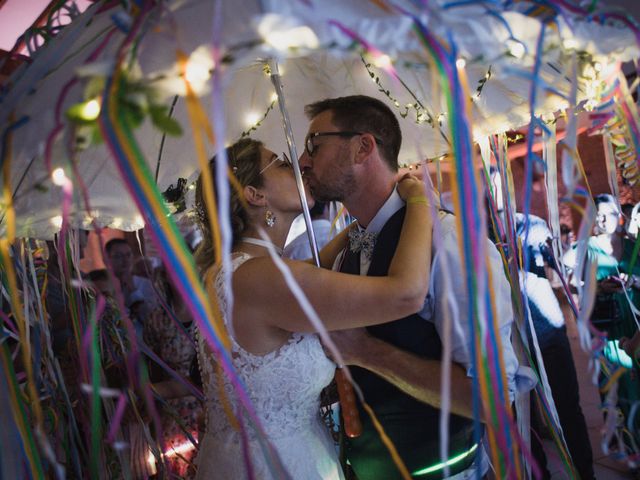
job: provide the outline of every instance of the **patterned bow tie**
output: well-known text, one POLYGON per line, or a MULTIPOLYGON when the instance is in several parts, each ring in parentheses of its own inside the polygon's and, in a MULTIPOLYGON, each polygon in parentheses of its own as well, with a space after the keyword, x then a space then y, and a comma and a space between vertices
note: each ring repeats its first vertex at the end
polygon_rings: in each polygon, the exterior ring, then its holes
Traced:
POLYGON ((377 236, 377 233, 373 233, 365 231, 361 231, 356 228, 352 228, 349 232, 348 236, 349 238, 349 250, 354 253, 360 252, 365 255, 368 260, 371 260, 377 236))

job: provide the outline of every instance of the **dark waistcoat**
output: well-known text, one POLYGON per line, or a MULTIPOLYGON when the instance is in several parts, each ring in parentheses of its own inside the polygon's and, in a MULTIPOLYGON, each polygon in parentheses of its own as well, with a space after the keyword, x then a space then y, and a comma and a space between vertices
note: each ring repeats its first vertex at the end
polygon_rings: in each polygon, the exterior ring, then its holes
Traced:
MULTIPOLYGON (((371 407, 398 451, 410 474, 440 463, 439 448, 439 410, 415 399, 375 374, 359 367, 350 367, 353 377, 364 393, 365 400, 371 407)), ((345 439, 346 455, 359 480, 392 480, 401 477, 387 449, 382 442, 368 415, 358 403, 364 433, 356 439, 345 439)), ((367 328, 370 334, 407 351, 428 359, 440 360, 442 352, 441 340, 433 323, 414 314, 392 322, 367 328)), ((368 276, 386 276, 397 246, 405 213, 404 207, 389 219, 378 236, 368 272, 368 276)), ((467 451, 473 446, 473 421, 451 414, 449 432, 450 437, 449 452, 450 458, 467 451)), ((450 466, 449 476, 464 470, 473 463, 474 455, 470 455, 465 459, 450 466)), ((442 469, 429 474, 414 477, 431 480, 442 478, 442 469)), ((347 264, 352 263, 345 258, 341 272, 353 273, 347 264)), ((352 255, 347 248, 347 255, 352 255)))

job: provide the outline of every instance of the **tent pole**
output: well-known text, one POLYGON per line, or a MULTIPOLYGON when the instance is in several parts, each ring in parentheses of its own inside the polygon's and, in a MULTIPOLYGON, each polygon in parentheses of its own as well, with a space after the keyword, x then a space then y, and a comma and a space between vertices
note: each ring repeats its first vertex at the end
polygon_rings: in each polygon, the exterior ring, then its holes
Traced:
POLYGON ((303 215, 313 258, 316 266, 320 266, 317 243, 312 226, 312 222, 307 201, 296 149, 289 115, 285 105, 285 101, 282 84, 277 61, 272 58, 267 61, 270 71, 270 76, 276 92, 289 152, 292 163, 298 191, 303 211, 303 215))

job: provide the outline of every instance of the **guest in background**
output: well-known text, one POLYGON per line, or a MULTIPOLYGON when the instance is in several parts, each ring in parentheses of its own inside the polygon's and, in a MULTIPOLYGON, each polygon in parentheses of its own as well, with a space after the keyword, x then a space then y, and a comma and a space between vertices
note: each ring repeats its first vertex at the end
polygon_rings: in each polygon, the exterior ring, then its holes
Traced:
POLYGON ((139 317, 140 324, 144 325, 146 319, 150 314, 154 310, 159 306, 160 302, 152 283, 149 279, 133 274, 134 259, 131 247, 125 239, 115 238, 107 242, 105 249, 115 275, 119 281, 124 297, 126 307, 135 313, 139 313, 139 317), (141 305, 135 304, 142 301, 141 305))
MULTIPOLYGON (((316 202, 314 206, 310 209, 310 214, 312 221, 312 227, 315 237, 318 250, 322 249, 331 239, 331 223, 328 217, 328 204, 324 202, 316 202)), ((283 256, 291 259, 304 260, 312 258, 311 248, 306 230, 305 230, 285 246, 283 256)))
POLYGON ((572 247, 575 241, 575 237, 573 231, 569 225, 563 223, 560 225, 561 237, 562 251, 565 252, 569 251, 572 247))
POLYGON ((620 205, 621 211, 621 222, 618 229, 619 233, 623 236, 625 236, 628 230, 632 215, 634 204, 632 203, 624 203, 620 205))
MULTIPOLYGON (((517 232, 527 253, 526 257, 527 263, 521 271, 523 292, 528 302, 528 309, 524 310, 530 314, 550 388, 564 438, 576 471, 582 480, 594 480, 593 457, 586 422, 580 406, 579 384, 562 311, 547 277, 545 267, 549 260, 554 263, 548 251, 548 241, 552 236, 546 222, 541 218, 534 215, 529 215, 528 233, 525 237, 525 215, 518 213, 516 217, 517 232)), ((532 408, 532 452, 542 471, 542 479, 550 479, 551 475, 547 467, 547 460, 541 440, 541 415, 533 415, 538 412, 532 408)), ((529 349, 536 364, 536 358, 532 335, 529 330, 529 349)))
MULTIPOLYGON (((159 283, 158 287, 166 301, 167 310, 161 307, 157 308, 150 313, 145 322, 143 336, 146 344, 160 359, 163 363, 149 362, 151 381, 155 384, 169 382, 173 384, 191 380, 191 375, 196 356, 194 333, 195 326, 186 306, 162 268, 155 273, 159 283), (176 381, 176 373, 182 380, 176 381)), ((182 389, 184 393, 179 395, 171 394, 161 399, 160 413, 164 440, 166 447, 164 455, 170 474, 179 478, 192 478, 196 472, 192 460, 196 451, 198 435, 198 426, 203 413, 203 406, 193 395, 182 389)))
POLYGON ((636 366, 640 359, 640 331, 638 331, 630 339, 625 337, 621 338, 619 342, 621 348, 636 362, 636 366))
MULTIPOLYGON (((617 424, 621 442, 631 442, 632 437, 637 445, 640 441, 640 420, 637 415, 629 430, 628 422, 634 404, 640 400, 640 371, 619 345, 619 339, 632 337, 638 330, 638 320, 635 311, 640 305, 639 281, 640 275, 640 262, 633 262, 632 255, 634 242, 629 238, 625 238, 618 232, 621 216, 616 199, 611 194, 600 194, 593 198, 597 209, 594 231, 587 244, 588 254, 592 260, 597 263, 596 277, 597 283, 596 297, 591 317, 591 321, 595 328, 607 333, 607 343, 603 352, 610 365, 604 364, 605 370, 611 365, 613 369, 621 366, 630 369, 619 377, 617 388, 617 424)), ((564 260, 570 268, 575 265, 575 249, 565 254, 564 260)), ((615 446, 621 451, 628 447, 619 444, 615 446)))

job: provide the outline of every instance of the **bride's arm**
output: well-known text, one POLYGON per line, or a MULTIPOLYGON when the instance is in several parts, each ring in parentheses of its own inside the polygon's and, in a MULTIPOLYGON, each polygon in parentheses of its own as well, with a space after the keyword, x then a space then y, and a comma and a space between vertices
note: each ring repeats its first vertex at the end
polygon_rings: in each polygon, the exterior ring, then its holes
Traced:
MULTIPOLYGON (((377 324, 391 321, 416 312, 422 307, 428 288, 430 271, 432 222, 422 183, 413 178, 403 180, 398 187, 398 191, 403 198, 408 198, 405 219, 397 248, 386 277, 372 277, 346 274, 318 268, 303 262, 287 261, 290 271, 329 330, 336 330, 377 324)), ((289 331, 312 331, 312 327, 273 261, 269 258, 263 257, 248 261, 235 272, 234 279, 236 321, 261 322, 289 331)))
POLYGON ((320 258, 320 267, 327 269, 332 269, 334 263, 339 253, 346 247, 348 240, 348 233, 351 228, 354 228, 354 224, 350 224, 342 231, 322 248, 323 249, 319 252, 320 258))
MULTIPOLYGON (((331 269, 339 253, 344 249, 347 244, 348 238, 348 233, 351 228, 353 228, 354 224, 350 224, 342 231, 327 243, 319 252, 320 267, 327 269, 331 269)), ((312 265, 316 265, 313 258, 308 259, 302 261, 312 265)))

